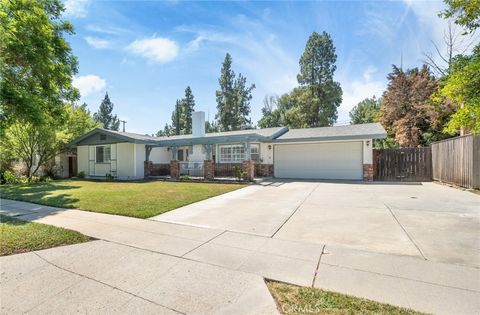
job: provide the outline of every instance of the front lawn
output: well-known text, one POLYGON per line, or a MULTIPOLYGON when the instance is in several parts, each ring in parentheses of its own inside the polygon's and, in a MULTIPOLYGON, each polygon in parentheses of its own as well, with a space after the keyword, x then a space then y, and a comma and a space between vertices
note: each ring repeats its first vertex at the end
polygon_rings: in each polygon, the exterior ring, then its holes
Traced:
POLYGON ((78 232, 66 229, 44 224, 23 221, 6 216, 0 215, 0 256, 15 254, 19 253, 50 248, 58 246, 74 244, 88 241, 90 238, 78 232))
POLYGON ((423 314, 412 310, 372 301, 343 294, 318 289, 309 287, 301 287, 293 285, 271 281, 267 281, 267 286, 277 302, 282 313, 287 315, 300 314, 373 314, 406 315, 423 314))
POLYGON ((52 182, 5 186, 0 187, 0 191, 2 198, 19 200, 63 208, 75 208, 84 210, 142 218, 147 218, 205 199, 241 188, 246 185, 234 184, 199 183, 154 181, 150 182, 99 182, 76 180, 64 180, 52 182))

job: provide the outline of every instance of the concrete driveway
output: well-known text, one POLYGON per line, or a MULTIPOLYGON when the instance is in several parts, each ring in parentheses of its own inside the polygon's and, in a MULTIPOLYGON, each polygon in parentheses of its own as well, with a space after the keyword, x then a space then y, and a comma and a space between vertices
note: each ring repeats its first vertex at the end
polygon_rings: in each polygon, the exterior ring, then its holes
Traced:
POLYGON ((153 218, 153 220, 226 230, 282 239, 345 246, 355 249, 382 253, 414 256, 433 261, 452 263, 480 267, 480 195, 434 183, 404 184, 341 182, 336 183, 295 181, 282 182, 275 181, 252 186, 180 208, 153 218))

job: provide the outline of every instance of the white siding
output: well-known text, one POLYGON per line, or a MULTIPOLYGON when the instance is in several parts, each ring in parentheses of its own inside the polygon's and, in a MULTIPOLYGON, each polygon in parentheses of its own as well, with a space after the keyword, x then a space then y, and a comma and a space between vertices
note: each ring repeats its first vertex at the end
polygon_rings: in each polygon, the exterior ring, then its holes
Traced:
POLYGON ((363 141, 363 164, 373 164, 373 143, 372 139, 368 139, 363 141))
POLYGON ((89 147, 87 146, 78 146, 77 149, 77 165, 78 173, 83 172, 88 176, 89 174, 89 147))
POLYGON ((135 179, 135 164, 134 166, 135 158, 134 143, 117 143, 117 177, 120 179, 135 179))
POLYGON ((171 151, 167 151, 167 147, 153 147, 150 153, 149 160, 150 162, 157 163, 166 164, 170 163, 171 157, 171 151))

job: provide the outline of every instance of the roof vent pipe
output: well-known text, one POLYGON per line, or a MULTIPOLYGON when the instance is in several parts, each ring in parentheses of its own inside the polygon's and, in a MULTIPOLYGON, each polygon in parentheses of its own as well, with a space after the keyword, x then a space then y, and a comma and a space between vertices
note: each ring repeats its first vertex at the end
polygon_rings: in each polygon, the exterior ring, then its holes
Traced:
POLYGON ((205 135, 205 112, 202 111, 192 112, 192 133, 193 137, 204 137, 205 135))

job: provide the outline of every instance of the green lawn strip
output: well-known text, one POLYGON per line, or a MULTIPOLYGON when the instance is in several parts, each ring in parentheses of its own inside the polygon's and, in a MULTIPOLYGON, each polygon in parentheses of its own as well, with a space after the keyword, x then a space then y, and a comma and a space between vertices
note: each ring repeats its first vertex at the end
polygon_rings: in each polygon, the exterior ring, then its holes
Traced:
POLYGON ((4 186, 0 187, 1 197, 8 199, 12 199, 65 208, 75 208, 90 211, 128 216, 140 218, 147 218, 199 201, 244 187, 246 185, 236 184, 202 183, 174 182, 155 181, 147 182, 102 182, 75 180, 63 180, 52 182, 4 186))
POLYGON ((412 310, 372 301, 343 294, 307 287, 303 287, 272 281, 267 281, 267 285, 270 291, 277 302, 282 313, 290 315, 297 314, 361 314, 365 315, 370 314, 387 314, 391 315, 416 314, 424 314, 412 310))
POLYGON ((44 249, 50 248, 58 246, 74 244, 89 241, 91 238, 75 231, 44 224, 28 222, 5 216, 0 215, 0 256, 8 255, 44 249))

